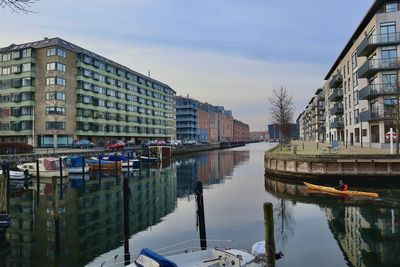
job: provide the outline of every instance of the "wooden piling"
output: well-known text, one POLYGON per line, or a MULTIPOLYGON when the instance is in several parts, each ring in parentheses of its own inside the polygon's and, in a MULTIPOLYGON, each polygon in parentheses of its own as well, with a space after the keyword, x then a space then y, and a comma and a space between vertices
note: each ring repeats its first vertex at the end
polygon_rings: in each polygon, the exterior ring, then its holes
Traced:
POLYGON ((206 250, 207 248, 206 232, 205 221, 204 207, 203 192, 203 185, 201 181, 197 181, 195 191, 196 195, 197 211, 197 216, 199 224, 200 244, 202 250, 206 250))
POLYGON ((266 255, 265 253, 266 261, 266 267, 275 267, 275 250, 274 229, 274 222, 273 211, 273 207, 272 203, 268 202, 267 202, 265 203, 264 204, 264 218, 265 240, 265 247, 266 255))
POLYGON ((37 185, 36 196, 36 206, 39 207, 40 191, 40 179, 39 164, 39 160, 36 160, 36 181, 37 185))
POLYGON ((124 217, 124 258, 125 266, 130 264, 129 240, 129 189, 128 178, 124 177, 126 178, 123 178, 123 197, 124 217))
POLYGON ((60 156, 59 160, 60 174, 60 200, 64 199, 63 198, 63 168, 62 159, 60 156))

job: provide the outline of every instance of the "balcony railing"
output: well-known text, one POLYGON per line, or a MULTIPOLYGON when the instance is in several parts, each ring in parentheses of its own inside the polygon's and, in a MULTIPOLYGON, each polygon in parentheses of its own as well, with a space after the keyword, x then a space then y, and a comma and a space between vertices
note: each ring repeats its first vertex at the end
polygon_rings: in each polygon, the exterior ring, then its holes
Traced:
POLYGON ((338 88, 334 88, 336 89, 333 89, 332 94, 329 96, 329 100, 333 102, 339 101, 339 100, 343 99, 343 90, 338 88))
POLYGON ((332 78, 330 82, 329 83, 329 87, 332 88, 337 88, 341 87, 341 86, 343 82, 343 80, 342 75, 338 74, 335 74, 332 78))
POLYGON ((371 59, 365 62, 358 70, 358 77, 361 78, 368 78, 372 76, 378 72, 378 71, 385 70, 390 70, 399 69, 400 67, 400 58, 389 58, 387 59, 371 59))
POLYGON ((330 110, 330 115, 336 115, 343 114, 344 110, 344 109, 342 104, 335 104, 330 110))
POLYGON ((378 46, 386 46, 398 44, 400 43, 400 31, 395 33, 380 34, 376 34, 369 36, 365 37, 364 39, 358 47, 357 50, 357 55, 360 56, 367 56, 371 54, 378 46))
POLYGON ((386 110, 383 108, 379 108, 379 109, 364 111, 360 113, 360 121, 364 122, 377 121, 389 120, 393 120, 397 117, 396 116, 395 112, 390 110, 386 110))
POLYGON ((369 100, 377 97, 383 95, 393 95, 400 91, 400 89, 397 84, 371 84, 359 90, 359 99, 362 100, 369 100))
POLYGON ((343 119, 335 119, 334 121, 330 123, 330 128, 337 129, 344 128, 344 123, 343 119))

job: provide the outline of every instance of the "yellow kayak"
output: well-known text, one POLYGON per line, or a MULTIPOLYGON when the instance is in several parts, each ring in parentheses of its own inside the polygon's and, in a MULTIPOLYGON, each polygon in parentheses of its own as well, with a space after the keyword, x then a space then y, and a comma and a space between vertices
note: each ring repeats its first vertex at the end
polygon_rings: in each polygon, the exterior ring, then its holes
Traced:
POLYGON ((303 182, 307 187, 311 189, 318 190, 330 193, 345 195, 363 196, 377 198, 380 196, 376 193, 369 192, 355 191, 344 191, 338 190, 333 187, 322 186, 311 184, 312 183, 303 182))

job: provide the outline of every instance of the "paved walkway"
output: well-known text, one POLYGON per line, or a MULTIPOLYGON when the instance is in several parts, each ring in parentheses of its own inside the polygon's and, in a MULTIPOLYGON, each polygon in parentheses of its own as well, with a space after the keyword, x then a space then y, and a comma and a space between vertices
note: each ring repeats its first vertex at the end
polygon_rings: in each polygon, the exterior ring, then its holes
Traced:
MULTIPOLYGON (((291 145, 297 145, 297 154, 310 155, 316 155, 325 154, 323 155, 336 154, 350 155, 352 154, 356 155, 363 154, 367 154, 371 155, 376 154, 390 154, 390 149, 365 148, 350 146, 347 147, 343 146, 337 149, 331 149, 328 147, 329 143, 319 143, 318 146, 316 142, 312 142, 292 141, 291 145)), ((281 152, 279 146, 273 151, 277 153, 287 154, 291 154, 291 151, 289 147, 284 147, 281 152)), ((394 147, 394 153, 396 150, 395 145, 394 147)))

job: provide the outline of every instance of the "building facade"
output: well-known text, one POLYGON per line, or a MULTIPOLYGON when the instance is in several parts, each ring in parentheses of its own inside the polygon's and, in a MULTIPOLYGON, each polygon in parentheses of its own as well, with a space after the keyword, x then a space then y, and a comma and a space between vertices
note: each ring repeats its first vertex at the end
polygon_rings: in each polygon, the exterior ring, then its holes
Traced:
POLYGON ((228 110, 225 110, 223 106, 214 106, 208 103, 204 103, 188 97, 176 96, 176 114, 177 122, 176 135, 179 140, 187 141, 189 140, 201 143, 229 142, 236 141, 249 141, 249 126, 246 124, 233 118, 232 111, 228 110))
POLYGON ((13 44, 0 50, 0 135, 1 141, 19 141, 28 143, 38 147, 59 146, 69 146, 74 139, 88 139, 96 143, 100 144, 110 140, 131 140, 137 143, 147 139, 172 139, 175 132, 175 116, 174 101, 175 91, 165 84, 138 73, 126 67, 78 46, 59 38, 46 39, 19 45, 13 44))
MULTIPOLYGON (((311 130, 317 132, 319 136, 323 135, 326 142, 337 141, 344 144, 366 147, 384 148, 389 145, 388 133, 392 127, 395 131, 398 120, 399 72, 400 66, 398 57, 400 45, 400 35, 397 29, 400 24, 400 1, 377 0, 373 4, 355 31, 326 76, 323 88, 325 99, 325 127, 311 130)), ((301 131, 305 139, 314 139, 308 129, 313 117, 308 114, 309 105, 298 119, 301 131)))

